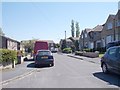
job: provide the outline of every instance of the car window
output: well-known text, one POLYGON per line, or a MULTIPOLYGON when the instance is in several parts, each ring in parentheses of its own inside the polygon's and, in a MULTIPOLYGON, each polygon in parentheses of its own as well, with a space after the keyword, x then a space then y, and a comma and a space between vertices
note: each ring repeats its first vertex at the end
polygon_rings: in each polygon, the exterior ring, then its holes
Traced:
POLYGON ((39 50, 38 55, 51 55, 50 51, 40 51, 39 50))
POLYGON ((116 55, 116 48, 111 48, 113 49, 110 49, 108 54, 113 57, 117 56, 116 55))

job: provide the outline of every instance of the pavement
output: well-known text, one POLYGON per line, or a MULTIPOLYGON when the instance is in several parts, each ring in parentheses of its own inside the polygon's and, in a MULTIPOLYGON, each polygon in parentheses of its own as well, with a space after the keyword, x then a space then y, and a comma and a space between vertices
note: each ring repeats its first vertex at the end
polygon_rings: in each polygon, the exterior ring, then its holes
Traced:
POLYGON ((82 60, 87 61, 93 63, 100 64, 100 62, 101 58, 97 57, 98 58, 93 58, 82 56, 77 55, 73 54, 65 54, 70 57, 71 57, 82 60))
POLYGON ((14 67, 16 68, 2 70, 2 82, 0 82, 0 84, 4 84, 11 81, 25 76, 33 72, 34 70, 35 72, 35 68, 33 68, 34 66, 30 66, 30 64, 33 65, 35 64, 31 64, 35 62, 31 60, 33 59, 29 59, 28 61, 24 61, 22 64, 18 64, 14 67), (32 68, 31 68, 31 67, 32 67, 32 68))

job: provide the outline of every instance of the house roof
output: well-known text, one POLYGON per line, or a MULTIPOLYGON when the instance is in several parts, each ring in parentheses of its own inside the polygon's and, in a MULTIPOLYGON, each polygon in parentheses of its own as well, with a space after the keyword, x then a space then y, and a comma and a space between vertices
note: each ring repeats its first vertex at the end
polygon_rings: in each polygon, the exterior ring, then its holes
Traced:
POLYGON ((1 37, 5 38, 14 42, 20 43, 20 42, 11 38, 4 36, 0 36, 1 37))
POLYGON ((103 27, 103 25, 98 25, 91 30, 93 31, 102 31, 103 27))
POLYGON ((120 19, 120 11, 119 9, 116 15, 117 20, 119 17, 120 19))
POLYGON ((83 31, 85 32, 86 31, 88 33, 93 29, 87 28, 83 31))
POLYGON ((117 15, 110 14, 107 19, 107 20, 110 19, 115 19, 115 16, 117 15))

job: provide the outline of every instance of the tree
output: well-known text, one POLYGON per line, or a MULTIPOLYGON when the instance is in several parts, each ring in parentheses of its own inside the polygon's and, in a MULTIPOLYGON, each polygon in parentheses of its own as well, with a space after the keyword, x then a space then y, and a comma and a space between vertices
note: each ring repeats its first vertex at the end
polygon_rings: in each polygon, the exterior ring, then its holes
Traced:
POLYGON ((80 23, 76 22, 76 37, 79 37, 80 33, 79 28, 79 24, 80 23))
POLYGON ((56 43, 55 46, 55 48, 59 48, 60 46, 60 44, 56 43))
POLYGON ((77 52, 79 49, 79 40, 76 40, 75 43, 75 48, 77 52))
POLYGON ((74 24, 74 20, 72 20, 71 23, 72 24, 71 27, 71 32, 73 38, 74 36, 74 31, 75 33, 74 24))
POLYGON ((62 51, 65 47, 66 49, 66 40, 63 40, 61 48, 62 51))

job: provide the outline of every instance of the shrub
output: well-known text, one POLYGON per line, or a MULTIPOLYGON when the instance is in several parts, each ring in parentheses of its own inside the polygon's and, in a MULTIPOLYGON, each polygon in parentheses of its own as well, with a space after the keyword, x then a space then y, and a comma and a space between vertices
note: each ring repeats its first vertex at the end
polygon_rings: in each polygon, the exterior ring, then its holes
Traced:
POLYGON ((88 48, 85 49, 83 49, 83 51, 90 52, 92 50, 88 48))
POLYGON ((12 50, 4 49, 0 49, 0 63, 4 62, 8 62, 17 61, 17 52, 12 50))
POLYGON ((72 53, 72 49, 70 48, 65 48, 61 51, 64 53, 72 53))

